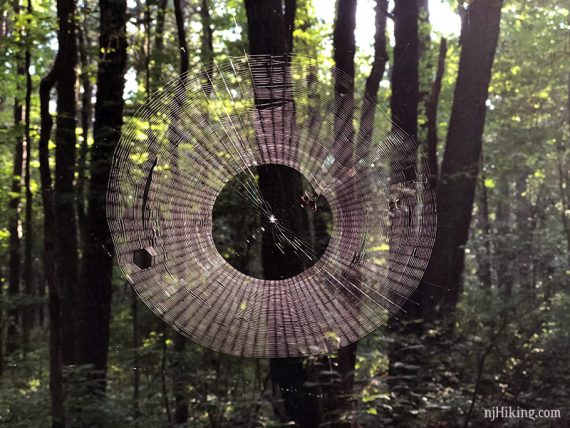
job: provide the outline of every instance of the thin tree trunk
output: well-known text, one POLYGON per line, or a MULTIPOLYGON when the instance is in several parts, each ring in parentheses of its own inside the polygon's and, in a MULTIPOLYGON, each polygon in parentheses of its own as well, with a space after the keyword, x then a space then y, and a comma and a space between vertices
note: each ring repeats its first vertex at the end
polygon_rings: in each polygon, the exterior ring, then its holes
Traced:
MULTIPOLYGON (((567 212, 569 208, 569 202, 567 196, 567 191, 569 184, 566 178, 566 174, 564 168, 564 147, 559 144, 557 161, 558 173, 558 183, 562 207, 561 212, 561 220, 566 239, 568 254, 568 262, 570 265, 570 222, 568 218, 567 212)), ((569 100, 570 98, 570 92, 569 94, 569 100)), ((570 119, 569 121, 569 127, 570 125, 570 119)))
POLYGON ((139 359, 140 337, 138 322, 138 297, 134 289, 131 286, 131 304, 132 326, 133 354, 133 418, 136 426, 138 426, 138 419, 140 415, 140 374, 139 359))
MULTIPOLYGON (((4 373, 4 326, 0 324, 0 332, 2 332, 2 337, 0 337, 0 379, 4 373)), ((2 267, 0 263, 0 298, 4 298, 5 276, 4 278, 2 267)), ((0 310, 0 317, 4 318, 5 314, 5 310, 0 310)))
POLYGON ((498 283, 497 286, 507 298, 511 295, 513 280, 513 274, 511 255, 512 249, 508 238, 511 234, 511 216, 510 201, 511 195, 509 179, 505 177, 499 182, 498 189, 499 197, 497 205, 496 218, 497 237, 499 238, 495 246, 495 250, 497 255, 496 262, 496 267, 498 283))
MULTIPOLYGON (((14 127, 16 134, 16 139, 12 172, 11 197, 9 201, 9 222, 8 226, 9 236, 9 271, 8 275, 9 284, 8 293, 14 306, 8 313, 10 319, 8 325, 6 343, 6 352, 11 353, 19 347, 18 328, 21 312, 18 307, 22 272, 20 226, 21 192, 22 188, 24 148, 23 121, 23 106, 19 97, 19 81, 25 74, 25 66, 20 50, 21 44, 17 47, 18 51, 16 58, 17 90, 18 94, 14 99, 13 113, 14 127)), ((19 0, 14 5, 14 14, 19 17, 20 11, 19 0)))
POLYGON ((75 0, 58 0, 58 18, 60 29, 58 36, 60 59, 57 77, 57 98, 56 141, 54 193, 55 231, 55 254, 56 278, 61 298, 62 330, 61 342, 63 362, 67 365, 75 364, 76 313, 78 276, 78 258, 77 235, 74 189, 74 180, 76 153, 76 98, 75 93, 77 54, 75 28, 75 0))
MULTIPOLYGON (((30 72, 31 60, 31 56, 30 45, 32 41, 30 36, 31 26, 31 15, 33 11, 31 0, 27 0, 27 12, 29 16, 26 22, 26 36, 25 41, 26 45, 25 56, 26 89, 25 102, 24 129, 25 144, 24 177, 24 181, 26 196, 24 237, 25 235, 24 270, 23 274, 24 284, 24 290, 27 297, 34 298, 33 270, 32 257, 33 242, 32 209, 31 172, 30 168, 32 149, 32 143, 30 133, 30 123, 32 87, 32 80, 30 72)), ((35 305, 28 304, 23 311, 23 339, 24 349, 27 349, 29 345, 30 331, 33 326, 34 321, 35 305)))
POLYGON ((87 178, 86 173, 88 150, 88 145, 89 131, 91 127, 92 117, 92 104, 91 100, 92 94, 92 87, 90 79, 90 68, 91 62, 87 52, 87 47, 89 46, 88 31, 86 27, 86 18, 83 22, 83 28, 79 23, 78 28, 79 54, 81 66, 81 70, 80 79, 83 90, 81 101, 81 142, 78 161, 76 189, 77 213, 81 244, 83 245, 86 239, 85 234, 86 219, 85 206, 85 190, 87 178))
POLYGON ((161 360, 160 364, 161 382, 161 390, 163 403, 165 411, 167 418, 167 420, 169 427, 172 423, 172 416, 170 406, 170 402, 168 394, 167 381, 167 356, 168 352, 167 345, 167 327, 165 322, 162 320, 160 325, 161 331, 161 360))
POLYGON ((208 0, 201 0, 200 16, 201 20, 202 29, 201 38, 201 45, 200 54, 202 62, 206 63, 210 63, 213 56, 213 32, 212 28, 210 12, 208 6, 208 0))
POLYGON ((167 0, 160 0, 160 2, 157 13, 156 20, 155 39, 153 53, 154 51, 154 66, 152 71, 151 88, 151 92, 159 88, 162 77, 164 51, 164 34, 167 0))
POLYGON ((175 14, 177 30, 179 48, 180 60, 180 74, 182 75, 186 74, 189 68, 189 55, 187 42, 186 37, 186 33, 184 24, 185 20, 184 15, 184 11, 182 7, 181 0, 173 0, 174 2, 175 14))
MULTIPOLYGON (((354 87, 355 65, 354 60, 356 48, 355 35, 357 0, 338 0, 337 7, 335 25, 333 33, 333 46, 335 66, 343 73, 342 78, 335 81, 335 105, 338 110, 335 115, 334 132, 336 140, 340 145, 353 144, 355 131, 353 126, 354 110, 354 87)), ((334 396, 328 406, 333 405, 327 418, 332 419, 335 426, 354 426, 357 419, 353 418, 354 408, 354 401, 352 394, 354 383, 354 374, 358 341, 338 350, 337 358, 338 364, 338 383, 333 385, 334 396)), ((354 152, 357 147, 341 147, 342 153, 336 154, 339 160, 351 165, 354 152)), ((374 85, 377 92, 383 70, 372 70, 371 78, 366 83, 372 85, 365 90, 374 91, 374 85)), ((375 58, 380 57, 378 67, 382 66, 382 34, 376 33, 375 38, 375 48, 380 47, 380 52, 376 52, 375 58)), ((382 5, 377 5, 377 12, 379 12, 382 5)), ((383 33, 382 28, 375 30, 383 33)), ((376 93, 372 97, 376 100, 376 93)), ((347 182, 350 187, 353 183, 347 182)))
MULTIPOLYGON (((562 208, 561 217, 563 228, 565 232, 568 252, 568 262, 570 266, 570 220, 568 220, 568 215, 566 214, 569 207, 569 193, 570 185, 569 187, 567 167, 565 171, 563 159, 565 159, 565 146, 559 143, 558 163, 559 183, 559 187, 562 204, 562 208)), ((567 123, 568 129, 570 132, 570 73, 568 74, 567 91, 567 123)))
POLYGON ((188 409, 189 403, 189 398, 186 389, 189 381, 187 373, 187 368, 184 363, 185 359, 184 355, 185 343, 185 338, 181 335, 177 333, 174 342, 173 356, 174 360, 173 369, 174 379, 173 388, 175 403, 174 422, 177 424, 183 424, 188 421, 189 413, 188 409))
POLYGON ((432 185, 436 185, 437 181, 438 171, 437 146, 438 142, 437 127, 438 127, 437 114, 441 89, 442 85, 442 81, 445 69, 445 63, 447 51, 447 40, 442 37, 440 41, 438 60, 436 74, 429 97, 426 102, 427 130, 427 147, 429 171, 431 177, 432 185))
MULTIPOLYGON (((333 55, 336 68, 342 72, 345 79, 336 79, 335 84, 335 103, 338 109, 350 112, 349 114, 342 114, 335 115, 334 126, 334 133, 336 140, 340 142, 346 140, 349 144, 353 144, 354 138, 354 128, 352 123, 354 107, 354 80, 355 70, 354 59, 356 47, 354 30, 356 25, 356 14, 357 0, 339 0, 337 4, 337 8, 333 34, 333 55)), ((350 158, 345 159, 346 156, 342 154, 336 154, 342 162, 348 164, 350 163, 350 158)), ((343 152, 348 153, 351 158, 354 147, 350 147, 345 150, 342 147, 343 152)))
POLYGON ((375 111, 377 103, 378 93, 379 87, 383 77, 388 59, 386 39, 386 24, 388 12, 388 0, 376 0, 375 15, 374 57, 370 74, 366 80, 365 91, 365 97, 363 101, 360 123, 358 144, 360 149, 369 149, 371 144, 374 125, 375 111))
MULTIPOLYGON (((214 69, 213 64, 213 31, 211 27, 211 22, 210 13, 208 7, 208 0, 201 0, 200 15, 202 28, 201 37, 200 58, 205 71, 208 77, 203 80, 206 82, 212 81, 214 69)), ((209 97, 212 91, 212 85, 206 83, 203 87, 206 97, 209 97)))
POLYGON ((55 277, 55 220, 52 181, 49 160, 49 143, 53 122, 49 110, 50 92, 56 82, 61 55, 58 51, 52 70, 40 82, 40 101, 41 129, 38 147, 39 151, 40 173, 42 202, 44 209, 44 222, 43 266, 44 274, 43 280, 48 290, 49 340, 49 383, 51 403, 52 428, 61 428, 65 426, 64 417, 64 409, 61 342, 61 311, 60 296, 55 277))
MULTIPOLYGON (((188 409, 189 401, 188 394, 186 390, 189 380, 188 374, 184 365, 184 351, 186 338, 180 334, 176 333, 173 340, 174 344, 173 355, 174 363, 172 369, 174 374, 173 391, 175 401, 174 418, 175 423, 179 424, 183 424, 187 422, 189 415, 188 409)), ((174 0, 175 14, 178 38, 180 61, 180 75, 184 80, 189 69, 189 56, 184 23, 184 11, 180 0, 174 0)), ((201 52, 202 60, 205 61, 206 55, 205 48, 211 54, 213 50, 212 41, 212 30, 210 24, 209 11, 207 7, 207 1, 203 0, 201 4, 202 40, 202 47, 201 52)))
POLYGON ((126 0, 100 0, 100 51, 97 81, 97 99, 95 108, 94 141, 91 153, 91 165, 88 195, 88 212, 87 239, 83 247, 82 284, 81 290, 78 343, 78 363, 91 365, 95 371, 93 375, 97 383, 95 392, 101 393, 105 390, 112 294, 113 246, 106 219, 105 202, 106 189, 112 163, 113 153, 121 134, 123 107, 124 76, 126 64, 126 0))
POLYGON ((532 174, 531 168, 521 167, 515 185, 514 205, 515 221, 515 234, 517 238, 517 249, 516 258, 510 260, 512 261, 516 260, 517 264, 517 268, 513 271, 514 277, 514 282, 521 290, 530 291, 533 286, 533 280, 532 276, 533 266, 533 237, 536 222, 532 204, 523 195, 527 189, 527 177, 532 174))
MULTIPOLYGON (((426 101, 431 91, 432 81, 432 77, 434 66, 431 50, 431 30, 429 10, 429 0, 418 0, 418 33, 419 43, 418 86, 418 99, 426 101)), ((425 132, 427 128, 427 121, 426 102, 420 102, 418 106, 419 127, 418 132, 418 141, 424 142, 426 139, 425 132), (423 122, 420 126, 420 122, 423 122)))
POLYGON ((439 306, 454 311, 461 290, 460 283, 464 265, 464 249, 467 241, 477 179, 485 120, 486 104, 493 62, 499 34, 502 0, 473 0, 468 6, 462 28, 461 41, 462 47, 446 146, 442 164, 438 189, 438 234, 425 277, 427 281, 435 282, 442 287, 433 293, 439 306), (442 293, 446 288, 452 291, 442 293))
MULTIPOLYGON (((486 181, 485 169, 481 168, 480 190, 479 207, 479 219, 483 233, 484 242, 483 243, 484 252, 479 253, 479 275, 483 288, 490 289, 492 284, 492 268, 491 259, 492 255, 491 242, 491 226, 489 212, 488 193, 485 181, 486 181)), ((482 158, 482 167, 484 164, 482 158)))

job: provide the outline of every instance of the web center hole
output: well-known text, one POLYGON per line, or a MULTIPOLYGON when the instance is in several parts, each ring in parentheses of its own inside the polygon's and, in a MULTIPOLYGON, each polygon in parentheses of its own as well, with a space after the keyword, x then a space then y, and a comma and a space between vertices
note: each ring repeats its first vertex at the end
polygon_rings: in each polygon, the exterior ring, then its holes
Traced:
POLYGON ((321 257, 327 248, 332 230, 332 213, 326 198, 317 194, 307 179, 295 169, 283 165, 267 164, 252 168, 233 177, 222 190, 215 201, 213 212, 213 239, 218 252, 229 264, 246 275, 261 279, 270 280, 286 279, 297 275, 315 264, 321 257))

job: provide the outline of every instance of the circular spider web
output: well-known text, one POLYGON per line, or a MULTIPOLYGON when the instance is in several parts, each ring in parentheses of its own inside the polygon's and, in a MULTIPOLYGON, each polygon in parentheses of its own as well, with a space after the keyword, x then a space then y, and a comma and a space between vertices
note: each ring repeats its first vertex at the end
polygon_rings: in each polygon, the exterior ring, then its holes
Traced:
POLYGON ((127 124, 114 156, 107 196, 107 215, 120 269, 149 308, 176 330, 199 344, 224 353, 253 357, 289 357, 330 352, 356 341, 383 324, 398 311, 415 290, 427 266, 437 231, 434 189, 429 183, 425 159, 417 154, 416 143, 402 132, 360 92, 351 97, 352 89, 345 76, 336 69, 325 73, 313 59, 299 56, 250 56, 229 59, 200 69, 168 84, 152 96, 127 124), (273 235, 276 243, 309 266, 296 275, 279 279, 261 279, 234 268, 219 251, 213 237, 213 209, 225 186, 234 186, 236 193, 262 220, 258 228, 273 235), (277 214, 261 189, 257 168, 276 165, 298 171, 313 189, 299 200, 290 200, 291 206, 317 212, 316 198, 325 198, 331 211, 330 238, 318 256, 308 238, 295 231, 286 212, 277 214))

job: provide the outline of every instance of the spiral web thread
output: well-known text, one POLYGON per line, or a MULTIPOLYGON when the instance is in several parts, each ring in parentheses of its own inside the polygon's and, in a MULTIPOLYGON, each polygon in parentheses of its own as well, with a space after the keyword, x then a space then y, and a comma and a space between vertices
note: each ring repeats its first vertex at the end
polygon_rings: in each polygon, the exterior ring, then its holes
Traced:
MULTIPOLYGON (((365 112, 346 95, 351 89, 347 78, 336 69, 324 76, 314 59, 300 56, 251 56, 231 58, 170 82, 150 98, 125 127, 123 136, 115 153, 107 197, 107 215, 119 264, 123 273, 149 308, 183 335, 204 346, 224 353, 252 357, 290 357, 331 352, 359 339, 385 323, 390 316, 398 312, 416 288, 426 268, 435 239, 436 211, 434 190, 428 182, 427 161, 421 156, 416 159, 416 143, 394 127, 381 110, 368 108, 365 112), (301 172, 330 205, 333 218, 332 234, 325 252, 317 262, 297 276, 281 280, 261 280, 236 271, 219 253, 212 238, 212 210, 217 197, 231 179, 241 174, 240 195, 262 215, 271 215, 271 209, 263 198, 251 168, 266 164, 286 165, 301 172), (366 129, 351 131, 359 119, 366 129), (373 128, 369 144, 361 136, 373 128), (330 84, 336 81, 337 95, 330 84)), ((312 258, 311 247, 287 227, 287 221, 277 222, 275 232, 303 257, 312 258)))

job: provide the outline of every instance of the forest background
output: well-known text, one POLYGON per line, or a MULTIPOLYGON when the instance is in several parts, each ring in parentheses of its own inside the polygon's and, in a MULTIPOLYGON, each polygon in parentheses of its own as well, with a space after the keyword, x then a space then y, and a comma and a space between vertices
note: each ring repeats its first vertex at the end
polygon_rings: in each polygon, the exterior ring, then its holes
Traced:
POLYGON ((559 409, 562 418, 537 420, 532 426, 564 426, 570 416, 570 280, 570 2, 566 0, 459 0, 336 0, 128 0, 0 0, 0 322, 0 423, 7 426, 189 426, 194 427, 321 426, 526 426, 524 420, 489 421, 483 410, 504 406, 525 409, 559 409), (149 312, 122 277, 112 257, 112 246, 105 217, 104 200, 113 151, 121 135, 121 128, 152 93, 187 70, 247 53, 293 52, 315 57, 324 73, 336 65, 406 132, 413 136, 428 159, 437 189, 439 230, 432 260, 416 295, 419 302, 396 322, 334 355, 282 362, 239 358, 218 354, 186 340, 149 312))

